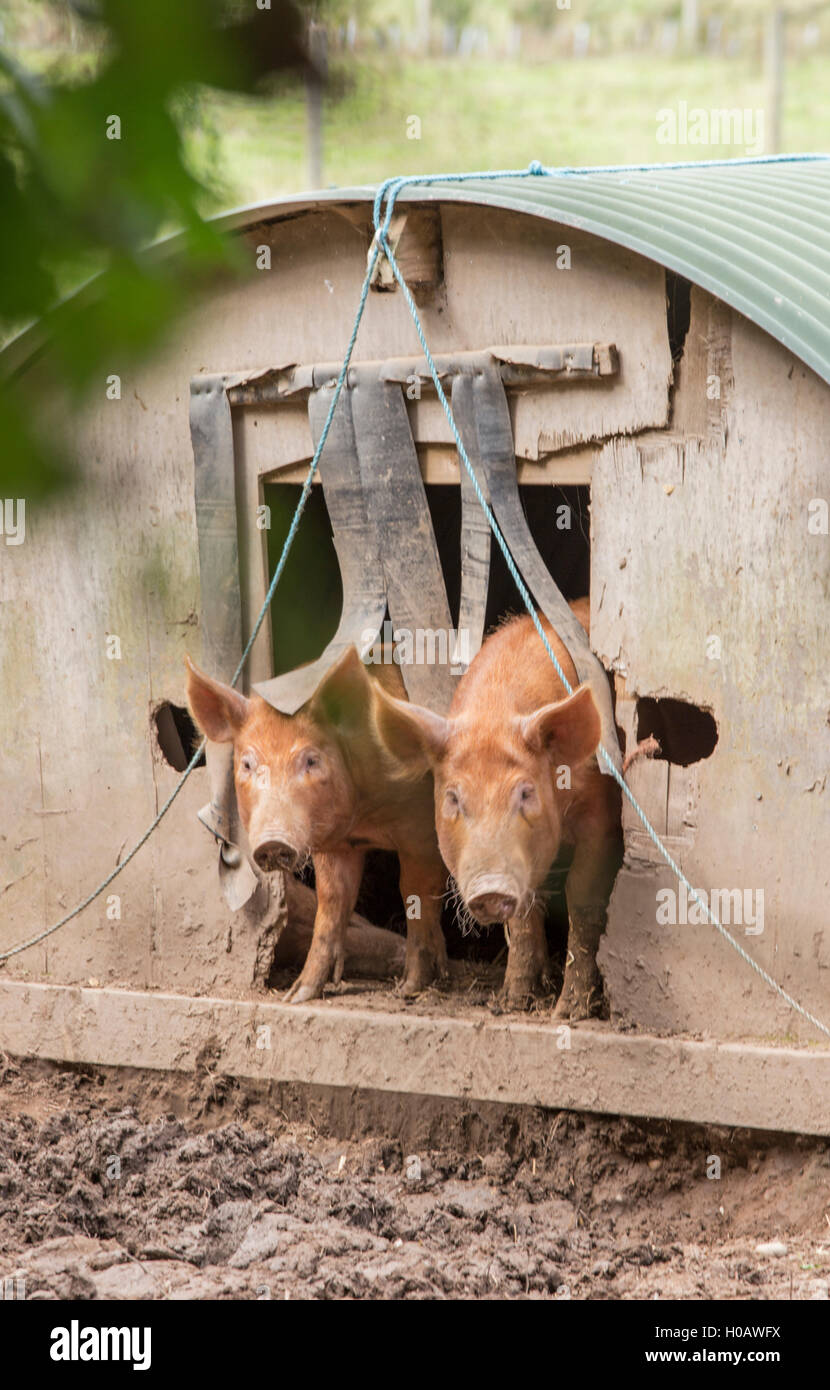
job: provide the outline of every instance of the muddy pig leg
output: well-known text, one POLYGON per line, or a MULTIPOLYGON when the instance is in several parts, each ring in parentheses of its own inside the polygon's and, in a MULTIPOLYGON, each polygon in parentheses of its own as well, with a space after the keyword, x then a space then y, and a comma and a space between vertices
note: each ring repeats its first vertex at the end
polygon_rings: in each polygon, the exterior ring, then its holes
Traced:
POLYGON ((407 997, 418 994, 436 979, 446 976, 448 969, 446 947, 440 919, 447 872, 440 858, 430 861, 411 859, 399 853, 400 869, 400 889, 407 915, 407 932, 405 973, 400 992, 407 997))
POLYGON ((567 961, 562 989, 553 1017, 574 1021, 587 1018, 599 1012, 602 1006, 603 986, 596 959, 598 947, 606 924, 608 904, 616 875, 622 859, 622 840, 618 826, 609 828, 607 833, 598 838, 589 838, 577 842, 566 884, 566 895, 570 925, 567 961))
POLYGON ((327 982, 339 983, 342 977, 345 957, 345 933, 356 904, 364 867, 365 853, 362 849, 335 853, 313 855, 316 883, 317 907, 311 944, 303 970, 284 997, 284 1002, 301 1002, 320 997, 327 982))
POLYGON ((544 926, 544 910, 541 904, 535 904, 525 918, 512 918, 508 925, 509 939, 508 957, 502 996, 505 1007, 512 1010, 529 1008, 534 999, 550 992, 551 985, 548 952, 544 926))

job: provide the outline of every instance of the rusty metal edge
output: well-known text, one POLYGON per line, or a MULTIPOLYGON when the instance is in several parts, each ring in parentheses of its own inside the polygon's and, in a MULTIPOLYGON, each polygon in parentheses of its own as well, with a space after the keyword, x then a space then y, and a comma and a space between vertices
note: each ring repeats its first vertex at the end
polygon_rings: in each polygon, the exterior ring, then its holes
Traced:
POLYGON ((575 1025, 566 1048, 562 1031, 550 1023, 492 1018, 458 1019, 346 1007, 335 1002, 291 1007, 265 999, 244 1001, 105 988, 39 984, 10 979, 0 981, 0 1048, 11 1054, 57 1061, 192 1072, 209 1046, 212 1066, 221 1073, 252 1079, 576 1110, 830 1136, 830 1050, 620 1034, 601 1024, 575 1025))

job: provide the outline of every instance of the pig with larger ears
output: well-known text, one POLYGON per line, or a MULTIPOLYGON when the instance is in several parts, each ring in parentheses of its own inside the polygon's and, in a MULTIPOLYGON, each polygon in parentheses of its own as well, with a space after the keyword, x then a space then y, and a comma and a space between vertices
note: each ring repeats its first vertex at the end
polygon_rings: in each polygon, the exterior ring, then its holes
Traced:
POLYGON ((367 669, 353 646, 332 666, 309 701, 293 716, 281 714, 257 694, 248 698, 228 686, 207 677, 188 660, 188 700, 194 720, 210 741, 233 742, 235 786, 240 816, 247 833, 253 860, 262 871, 291 871, 312 856, 318 902, 312 941, 303 971, 285 997, 298 1003, 321 996, 327 981, 339 982, 343 974, 345 932, 358 896, 368 848, 397 850, 400 866, 400 890, 407 909, 407 945, 403 994, 414 995, 447 970, 446 947, 439 920, 447 875, 438 850, 434 821, 432 780, 426 765, 415 779, 403 774, 385 741, 376 720, 378 693, 386 686, 391 698, 406 695, 398 666, 389 663, 367 669))
MULTIPOLYGON (((435 812, 439 846, 467 913, 479 924, 507 923, 509 944, 504 993, 509 1008, 528 1007, 534 996, 549 991, 549 964, 540 891, 563 843, 574 847, 566 887, 570 930, 567 963, 556 1016, 573 1019, 588 1017, 601 1004, 602 988, 595 957, 622 851, 620 792, 614 780, 601 774, 594 755, 600 740, 600 718, 591 690, 584 685, 568 696, 529 616, 514 619, 490 634, 459 684, 447 719, 384 693, 377 722, 385 742, 414 776, 431 768, 435 785, 435 812)), ((570 685, 577 685, 577 676, 565 647, 545 619, 541 621, 570 685)), ((571 605, 587 627, 585 601, 571 605)))

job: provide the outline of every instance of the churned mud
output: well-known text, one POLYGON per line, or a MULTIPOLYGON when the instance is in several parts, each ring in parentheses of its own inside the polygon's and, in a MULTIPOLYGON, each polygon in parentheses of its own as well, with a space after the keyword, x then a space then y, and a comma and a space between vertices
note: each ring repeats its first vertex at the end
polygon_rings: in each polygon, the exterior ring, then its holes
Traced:
POLYGON ((204 1069, 194 1077, 69 1067, 0 1058, 0 1275, 28 1298, 288 1298, 827 1299, 830 1288, 830 1145, 821 1141, 666 1124, 391 1096, 241 1084, 204 1069))

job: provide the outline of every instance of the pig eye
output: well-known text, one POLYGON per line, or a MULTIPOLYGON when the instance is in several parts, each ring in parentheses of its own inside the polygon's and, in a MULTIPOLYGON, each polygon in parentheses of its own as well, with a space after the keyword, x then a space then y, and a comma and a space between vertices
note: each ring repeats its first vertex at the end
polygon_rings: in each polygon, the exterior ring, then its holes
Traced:
POLYGON ((301 771, 305 772, 319 769, 322 765, 322 760, 319 754, 313 750, 306 750, 301 756, 300 765, 301 771))
POLYGON ((255 771, 257 766, 257 759, 255 754, 251 751, 247 751, 242 756, 240 760, 240 769, 249 775, 255 771))
POLYGON ((531 782, 521 783, 518 789, 518 801, 520 810, 526 810, 534 805, 536 798, 536 791, 534 786, 531 782))
POLYGON ((448 815, 456 815, 460 810, 460 800, 458 792, 454 789, 450 788, 445 791, 445 809, 448 815))

